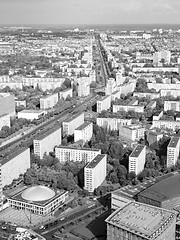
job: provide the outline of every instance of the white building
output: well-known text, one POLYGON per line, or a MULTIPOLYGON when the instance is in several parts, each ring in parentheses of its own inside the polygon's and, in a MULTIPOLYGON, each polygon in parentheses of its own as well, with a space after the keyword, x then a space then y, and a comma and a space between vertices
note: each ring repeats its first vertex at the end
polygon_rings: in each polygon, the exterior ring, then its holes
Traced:
POLYGON ((115 101, 117 99, 115 98, 120 99, 121 92, 117 90, 117 91, 111 93, 111 101, 115 101))
POLYGON ((92 161, 85 166, 84 171, 84 176, 85 180, 84 189, 88 191, 89 192, 94 192, 94 189, 101 185, 104 180, 105 180, 106 176, 106 175, 107 155, 97 155, 92 161))
POLYGON ((145 146, 138 144, 130 155, 129 158, 129 172, 134 172, 137 176, 144 168, 145 162, 146 150, 146 146, 145 146))
POLYGON ((61 163, 63 163, 67 161, 71 161, 78 162, 84 161, 86 163, 90 162, 99 154, 101 154, 101 150, 97 149, 87 149, 83 148, 79 149, 71 147, 60 146, 55 148, 55 154, 56 158, 58 158, 61 163))
POLYGON ((111 106, 111 96, 110 95, 108 96, 103 97, 100 99, 98 99, 97 104, 97 112, 99 113, 103 111, 104 110, 108 110, 111 106))
POLYGON ((69 89, 65 89, 64 91, 60 91, 59 94, 59 99, 63 99, 61 98, 66 99, 68 96, 71 97, 73 96, 73 92, 71 88, 67 88, 69 89))
POLYGON ((133 96, 141 98, 148 98, 155 99, 160 97, 160 93, 152 93, 146 92, 148 93, 142 92, 135 92, 134 91, 133 96))
POLYGON ((164 111, 170 110, 179 111, 180 111, 180 101, 164 101, 164 111))
POLYGON ((50 109, 54 107, 57 103, 59 99, 58 94, 59 93, 55 93, 55 94, 44 96, 46 97, 40 98, 40 109, 46 110, 44 109, 50 109))
POLYGON ((140 113, 143 113, 144 111, 144 106, 134 105, 113 105, 113 113, 117 113, 119 111, 126 111, 124 112, 132 111, 140 113))
POLYGON ((6 115, 4 114, 8 115, 7 114, 11 116, 12 117, 16 116, 15 115, 15 97, 12 95, 8 93, 0 93, 0 115, 6 115))
POLYGON ((87 142, 88 140, 89 142, 92 137, 93 131, 93 124, 89 122, 85 122, 77 128, 75 129, 74 134, 74 142, 76 142, 80 140, 83 140, 83 143, 87 142))
POLYGON ((171 96, 175 97, 175 98, 180 96, 180 89, 176 89, 175 90, 176 86, 174 86, 174 89, 161 89, 160 92, 161 97, 167 96, 171 96))
POLYGON ((66 135, 70 135, 74 134, 75 129, 84 123, 84 113, 79 113, 81 114, 78 114, 74 116, 74 115, 67 119, 62 123, 63 129, 63 134, 66 135))
POLYGON ((142 126, 138 124, 131 124, 133 125, 125 126, 120 126, 119 129, 119 135, 120 137, 124 137, 133 141, 137 141, 141 139, 144 139, 145 135, 145 127, 142 126))
POLYGON ((38 155, 40 158, 41 160, 46 152, 47 154, 52 151, 53 151, 55 146, 57 146, 61 144, 61 128, 60 126, 56 126, 38 137, 36 137, 33 141, 34 154, 38 155))
POLYGON ((23 106, 26 108, 26 100, 15 100, 15 105, 16 107, 23 106))
POLYGON ((78 86, 77 88, 78 92, 78 96, 80 97, 84 97, 89 95, 90 93, 90 87, 89 78, 85 77, 83 77, 79 79, 78 82, 78 86))
POLYGON ((107 83, 105 89, 105 94, 108 95, 112 95, 110 94, 117 90, 116 82, 114 78, 111 78, 107 80, 107 83))
POLYGON ((0 131, 3 126, 7 126, 10 127, 10 116, 8 115, 1 115, 0 118, 0 131))
POLYGON ((0 159, 1 169, 2 186, 9 185, 11 184, 13 180, 18 178, 20 174, 24 174, 30 166, 30 149, 28 148, 24 148, 22 149, 18 149, 14 152, 12 152, 4 157, 0 159))
POLYGON ((96 117, 96 122, 98 126, 105 128, 107 128, 109 130, 119 130, 119 127, 122 126, 127 126, 132 124, 132 119, 128 119, 114 118, 102 118, 98 117, 97 119, 96 117))
POLYGON ((176 121, 164 120, 153 120, 152 128, 157 128, 164 129, 168 128, 166 129, 172 129, 174 131, 178 129, 180 129, 180 121, 176 121))
POLYGON ((170 167, 176 164, 177 160, 179 156, 180 146, 180 137, 177 137, 175 136, 171 138, 171 140, 168 145, 167 150, 167 167, 170 167))
POLYGON ((117 71, 119 72, 116 73, 116 82, 117 86, 122 85, 124 82, 126 77, 123 76, 123 72, 121 69, 117 71))
POLYGON ((30 120, 38 119, 46 114, 46 111, 42 110, 23 110, 19 112, 18 113, 18 118, 24 118, 30 120))

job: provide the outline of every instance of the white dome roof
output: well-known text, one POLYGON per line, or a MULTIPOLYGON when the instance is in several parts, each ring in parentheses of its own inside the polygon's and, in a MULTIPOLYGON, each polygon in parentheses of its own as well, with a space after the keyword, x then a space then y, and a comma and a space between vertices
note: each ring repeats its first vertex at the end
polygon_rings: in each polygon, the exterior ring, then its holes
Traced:
POLYGON ((45 186, 35 186, 28 188, 21 194, 22 198, 28 201, 43 201, 48 200, 53 197, 55 196, 55 192, 49 188, 45 186))

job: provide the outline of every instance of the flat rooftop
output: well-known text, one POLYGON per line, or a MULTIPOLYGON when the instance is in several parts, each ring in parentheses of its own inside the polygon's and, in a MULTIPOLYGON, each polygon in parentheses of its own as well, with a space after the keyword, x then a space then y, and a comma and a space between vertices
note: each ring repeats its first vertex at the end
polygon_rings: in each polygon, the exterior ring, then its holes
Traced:
POLYGON ((176 213, 175 212, 140 203, 135 202, 131 202, 123 208, 122 209, 118 209, 113 213, 106 219, 106 222, 119 228, 129 231, 146 239, 155 239, 159 235, 161 231, 164 232, 167 227, 170 225, 166 224, 172 220, 172 219, 176 217, 176 213))
POLYGON ((55 94, 50 94, 40 98, 40 101, 42 99, 46 99, 50 97, 56 96, 57 95, 58 97, 58 93, 53 93, 55 94))
POLYGON ((142 151, 145 147, 146 146, 138 144, 132 152, 129 157, 138 157, 142 151))
POLYGON ((110 97, 110 95, 106 95, 108 96, 103 96, 103 97, 97 100, 97 102, 102 101, 110 97))
POLYGON ((39 133, 40 135, 34 138, 34 140, 41 140, 45 138, 53 133, 58 130, 61 129, 61 125, 57 125, 47 131, 41 134, 41 133, 39 133))
POLYGON ((41 113, 45 111, 43 110, 32 110, 34 109, 30 110, 32 109, 26 109, 28 110, 23 110, 19 112, 22 113, 41 113))
POLYGON ((113 92, 112 91, 111 95, 114 95, 120 92, 121 91, 117 90, 113 92))
POLYGON ((68 123, 82 115, 84 116, 84 113, 79 113, 71 116, 67 119, 62 122, 64 123, 68 123))
POLYGON ((87 168, 95 168, 99 163, 106 155, 104 154, 99 154, 89 163, 88 164, 86 167, 87 168))
POLYGON ((180 137, 173 136, 175 137, 172 137, 168 145, 168 147, 175 148, 177 146, 180 139, 180 137))
POLYGON ((69 91, 73 89, 72 88, 68 88, 64 90, 59 92, 60 93, 64 93, 69 91))
POLYGON ((89 151, 95 151, 99 152, 100 149, 84 148, 79 148, 68 146, 59 146, 55 148, 69 149, 70 150, 76 150, 89 151))
POLYGON ((88 126, 92 124, 93 123, 88 122, 84 122, 84 123, 74 130, 82 130, 88 126))
POLYGON ((161 202, 172 199, 178 197, 180 197, 180 193, 179 189, 180 183, 180 174, 178 171, 178 173, 163 180, 151 186, 147 189, 141 192, 139 195, 140 196, 151 199, 156 201, 161 202))

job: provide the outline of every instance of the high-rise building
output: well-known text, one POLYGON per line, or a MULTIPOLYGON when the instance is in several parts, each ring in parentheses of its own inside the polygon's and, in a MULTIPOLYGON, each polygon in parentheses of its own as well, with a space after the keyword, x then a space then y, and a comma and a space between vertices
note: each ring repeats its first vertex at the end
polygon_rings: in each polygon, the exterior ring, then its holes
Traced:
POLYGON ((117 87, 116 82, 114 78, 111 78, 107 80, 107 83, 105 89, 105 94, 108 95, 112 95, 110 94, 117 90, 117 87))
POLYGON ((47 154, 53 150, 55 146, 59 146, 61 143, 61 128, 60 126, 56 126, 43 134, 37 137, 33 140, 34 154, 35 154, 40 157, 41 160, 46 152, 47 154))
POLYGON ((15 116, 15 97, 12 95, 8 93, 0 93, 0 116, 3 115, 15 116))
POLYGON ((97 101, 97 112, 99 113, 103 111, 104 110, 108 110, 111 106, 111 96, 110 95, 108 96, 103 97, 97 101))
POLYGON ((58 158, 61 163, 63 163, 67 161, 71 161, 78 162, 84 161, 86 163, 90 162, 99 154, 101 154, 101 150, 98 149, 80 148, 77 149, 77 148, 62 146, 60 146, 55 148, 55 154, 56 158, 58 158))
POLYGON ((73 92, 71 88, 67 88, 69 89, 65 89, 64 91, 60 91, 59 94, 59 98, 62 99, 62 98, 66 99, 68 96, 71 97, 73 96, 73 92))
POLYGON ((171 138, 171 140, 168 145, 167 150, 167 167, 170 167, 176 164, 177 160, 179 156, 180 146, 180 137, 177 137, 175 136, 171 138))
POLYGON ((131 125, 125 126, 121 126, 120 124, 119 129, 119 135, 120 137, 124 137, 133 141, 138 141, 136 140, 144 139, 145 135, 145 127, 139 124, 133 124, 131 125))
POLYGON ((124 83, 125 79, 124 75, 123 77, 123 72, 121 69, 117 71, 119 72, 116 73, 116 82, 117 86, 118 86, 124 83))
POLYGON ((85 166, 84 171, 84 176, 85 180, 84 189, 88 191, 89 192, 93 192, 95 188, 96 188, 101 185, 104 180, 105 180, 106 176, 107 155, 105 155, 101 154, 103 155, 98 155, 89 163, 85 166))
POLYGON ((129 172, 133 172, 137 175, 138 174, 144 169, 145 161, 146 150, 146 146, 138 144, 134 149, 130 155, 129 158, 129 172))
POLYGON ((1 165, 0 163, 0 212, 3 208, 3 192, 2 179, 1 165))
POLYGON ((123 207, 124 208, 119 208, 114 212, 106 219, 107 227, 107 240, 118 240, 116 239, 125 240, 171 240, 175 240, 175 232, 177 212, 164 209, 152 206, 145 204, 135 202, 131 202, 123 207))
POLYGON ((65 120, 62 124, 63 128, 63 134, 66 135, 70 135, 74 134, 75 129, 77 128, 84 123, 84 113, 81 113, 74 116, 73 114, 70 118, 69 118, 65 120))
POLYGON ((40 98, 40 109, 46 110, 44 109, 50 109, 54 107, 57 103, 59 99, 58 97, 58 93, 55 93, 55 94, 44 96, 46 97, 40 98))
POLYGON ((77 128, 75 129, 74 134, 74 142, 76 142, 80 140, 83 140, 83 144, 84 143, 88 141, 90 141, 91 138, 93 133, 93 124, 89 122, 85 122, 77 128))
POLYGON ((128 119, 114 118, 96 118, 96 122, 98 126, 106 128, 109 130, 119 130, 119 127, 122 126, 127 126, 132 124, 132 119, 128 119))
POLYGON ((78 82, 77 86, 78 94, 79 97, 84 97, 89 95, 90 93, 90 87, 89 78, 85 77, 83 77, 79 79, 78 82))
POLYGON ((0 131, 3 126, 7 126, 10 127, 10 116, 8 115, 1 115, 0 118, 0 131))

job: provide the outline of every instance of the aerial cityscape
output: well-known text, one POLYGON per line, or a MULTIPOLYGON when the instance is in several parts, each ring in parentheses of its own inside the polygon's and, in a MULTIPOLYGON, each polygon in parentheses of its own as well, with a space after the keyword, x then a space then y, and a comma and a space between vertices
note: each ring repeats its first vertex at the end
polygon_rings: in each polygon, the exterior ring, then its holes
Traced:
POLYGON ((179 19, 180 2, 176 0, 121 0, 93 0, 89 2, 85 0, 33 0, 29 1, 17 0, 1 0, 0 7, 0 239, 15 240, 69 240, 180 240, 180 60, 180 23, 179 19))

